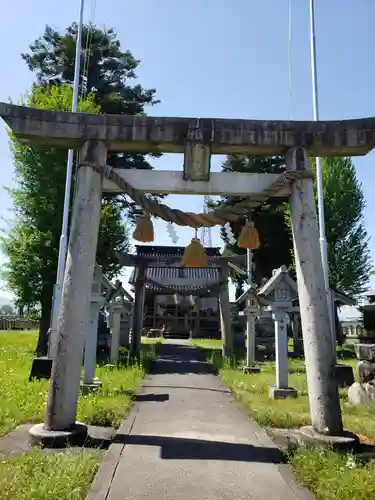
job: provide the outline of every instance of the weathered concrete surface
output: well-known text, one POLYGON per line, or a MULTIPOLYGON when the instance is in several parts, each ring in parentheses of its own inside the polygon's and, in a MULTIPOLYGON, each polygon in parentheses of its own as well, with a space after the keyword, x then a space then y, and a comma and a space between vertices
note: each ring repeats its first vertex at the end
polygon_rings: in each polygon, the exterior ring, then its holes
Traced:
MULTIPOLYGON (((336 371, 335 352, 330 329, 329 312, 325 287, 322 262, 318 242, 319 234, 314 195, 313 179, 306 178, 292 182, 290 202, 293 242, 298 289, 299 302, 303 336, 311 420, 314 430, 322 434, 337 436, 341 435, 343 431, 340 402, 336 379, 336 371)), ((310 169, 306 151, 301 149, 297 149, 289 151, 286 159, 288 171, 306 170, 310 169)))
POLYGON ((233 394, 221 385, 211 366, 199 361, 198 352, 185 341, 174 341, 163 342, 152 373, 146 380, 131 413, 120 429, 104 460, 86 500, 234 500, 312 500, 311 493, 297 485, 288 467, 280 463, 280 452, 260 427, 249 420, 237 406, 233 394))
MULTIPOLYGON (((145 152, 156 151, 176 153, 183 153, 185 146, 185 141, 189 128, 197 125, 197 118, 149 117, 114 115, 93 115, 81 113, 56 112, 0 103, 0 115, 11 128, 17 137, 24 142, 37 142, 52 146, 77 149, 88 139, 104 141, 109 151, 130 151, 145 152)), ((264 155, 283 155, 287 149, 297 146, 303 146, 314 156, 347 156, 366 155, 375 145, 375 118, 334 121, 279 121, 203 118, 198 121, 205 141, 211 142, 211 153, 216 154, 232 153, 264 155)))
MULTIPOLYGON (((4 436, 0 438, 0 459, 10 457, 22 453, 31 451, 33 447, 29 438, 29 432, 33 425, 34 424, 21 424, 4 436)), ((84 445, 84 449, 89 449, 99 448, 105 450, 108 448, 116 433, 115 429, 111 427, 106 427, 94 426, 88 425, 88 437, 84 445)), ((45 453, 61 452, 74 453, 82 453, 82 448, 71 447, 65 450, 53 448, 44 448, 45 453)))

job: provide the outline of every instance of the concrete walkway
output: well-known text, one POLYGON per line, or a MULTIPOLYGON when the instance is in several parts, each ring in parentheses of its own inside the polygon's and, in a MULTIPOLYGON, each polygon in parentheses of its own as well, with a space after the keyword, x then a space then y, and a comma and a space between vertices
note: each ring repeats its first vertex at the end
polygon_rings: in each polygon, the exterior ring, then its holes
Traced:
POLYGON ((168 340, 161 345, 157 360, 151 373, 145 380, 141 391, 130 414, 121 427, 102 464, 89 493, 87 500, 256 500, 309 500, 313 498, 309 492, 297 485, 288 466, 280 464, 280 454, 266 434, 258 425, 249 420, 243 411, 239 409, 231 392, 222 386, 211 365, 199 361, 199 352, 186 341, 168 340))

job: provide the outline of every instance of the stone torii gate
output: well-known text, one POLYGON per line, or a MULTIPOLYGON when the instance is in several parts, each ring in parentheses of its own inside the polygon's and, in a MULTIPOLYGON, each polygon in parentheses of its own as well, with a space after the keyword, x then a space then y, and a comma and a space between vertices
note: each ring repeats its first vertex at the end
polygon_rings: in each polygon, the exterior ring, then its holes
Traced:
POLYGON ((195 194, 226 195, 247 197, 250 201, 247 205, 248 210, 273 196, 290 198, 293 235, 305 354, 312 426, 308 432, 319 435, 344 436, 339 399, 335 377, 335 357, 329 329, 329 314, 318 241, 319 237, 313 191, 313 182, 308 156, 354 156, 367 154, 375 146, 375 119, 317 122, 270 121, 149 117, 114 115, 95 115, 46 111, 0 103, 0 114, 20 142, 50 147, 80 150, 80 156, 70 235, 58 325, 59 339, 56 359, 53 366, 45 423, 33 427, 30 432, 32 441, 46 443, 58 440, 81 441, 87 434, 86 426, 76 422, 82 356, 95 260, 102 194, 103 190, 117 192, 127 184, 142 193, 195 194), (183 172, 119 170, 105 168, 108 151, 185 153, 183 172), (210 172, 210 154, 248 154, 257 156, 280 155, 286 157, 286 171, 284 175, 210 172))
MULTIPOLYGON (((135 299, 133 321, 131 350, 133 357, 140 361, 140 353, 141 335, 143 323, 143 317, 145 286, 149 283, 155 284, 159 287, 170 291, 170 293, 176 293, 172 283, 166 287, 147 278, 147 269, 155 267, 168 267, 181 261, 181 256, 163 256, 159 259, 154 257, 148 257, 130 254, 116 254, 121 266, 134 267, 138 268, 137 278, 135 285, 135 299)), ((219 301, 221 332, 223 347, 223 356, 233 356, 234 343, 232 327, 230 317, 230 307, 228 281, 228 269, 229 265, 235 263, 240 264, 244 264, 245 256, 241 255, 227 257, 223 256, 218 257, 208 256, 208 266, 213 267, 218 269, 219 280, 217 282, 202 286, 201 290, 197 289, 193 291, 177 292, 181 295, 189 295, 194 292, 206 290, 208 286, 211 292, 218 291, 219 301)))

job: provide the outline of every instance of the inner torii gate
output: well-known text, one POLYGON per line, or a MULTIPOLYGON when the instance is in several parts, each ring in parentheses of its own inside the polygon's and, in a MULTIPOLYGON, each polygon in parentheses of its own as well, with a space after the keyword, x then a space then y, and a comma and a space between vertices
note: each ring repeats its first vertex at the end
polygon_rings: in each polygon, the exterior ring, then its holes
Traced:
MULTIPOLYGON (((168 267, 180 261, 182 257, 176 256, 161 256, 162 263, 158 262, 158 259, 153 256, 148 257, 139 255, 129 254, 118 254, 117 257, 122 266, 134 267, 138 268, 137 276, 135 284, 135 296, 131 350, 134 357, 139 361, 140 359, 140 348, 143 317, 145 286, 147 284, 154 284, 165 289, 169 289, 170 293, 176 293, 173 284, 166 287, 147 278, 147 269, 150 267, 168 267)), ((223 356, 233 356, 234 341, 231 324, 228 279, 228 268, 230 264, 245 264, 245 256, 241 255, 227 257, 223 256, 218 257, 208 256, 208 266, 217 268, 219 277, 218 281, 209 285, 211 294, 216 290, 219 296, 219 302, 221 331, 223 346, 223 356)), ((188 290, 185 292, 179 292, 180 295, 189 295, 194 292, 188 290)), ((206 290, 208 285, 203 285, 201 291, 206 290)), ((199 288, 194 291, 199 293, 199 288)))
POLYGON ((35 426, 30 432, 33 442, 46 442, 60 438, 72 441, 79 440, 86 435, 86 427, 76 422, 82 356, 95 260, 102 194, 103 190, 117 192, 130 186, 134 191, 175 194, 199 194, 240 196, 249 198, 248 210, 273 196, 290 198, 294 247, 304 343, 312 427, 311 431, 321 435, 344 436, 340 404, 335 377, 335 357, 329 329, 329 314, 321 259, 318 242, 319 238, 313 191, 313 180, 308 156, 353 156, 366 154, 375 146, 375 118, 352 120, 319 122, 301 121, 275 121, 149 117, 114 115, 95 115, 46 111, 0 103, 0 115, 21 142, 49 147, 79 149, 80 156, 69 243, 58 325, 59 339, 56 359, 53 366, 45 423, 35 426), (210 155, 227 153, 248 154, 256 156, 280 155, 286 157, 286 172, 281 176, 272 174, 210 173, 210 155), (117 170, 105 167, 108 151, 185 153, 183 171, 155 171, 117 170))

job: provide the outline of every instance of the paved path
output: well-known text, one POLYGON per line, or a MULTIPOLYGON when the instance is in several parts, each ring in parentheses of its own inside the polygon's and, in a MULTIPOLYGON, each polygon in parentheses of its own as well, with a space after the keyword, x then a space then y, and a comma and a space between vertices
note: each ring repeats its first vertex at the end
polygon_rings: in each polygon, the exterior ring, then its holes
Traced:
POLYGON ((266 434, 258 425, 250 421, 238 407, 231 392, 222 386, 211 365, 199 361, 199 352, 186 341, 168 340, 161 345, 157 360, 150 375, 145 379, 142 390, 129 417, 125 421, 101 466, 88 496, 87 500, 293 500, 308 500, 313 498, 308 491, 297 485, 288 467, 280 464, 280 454, 266 434))

